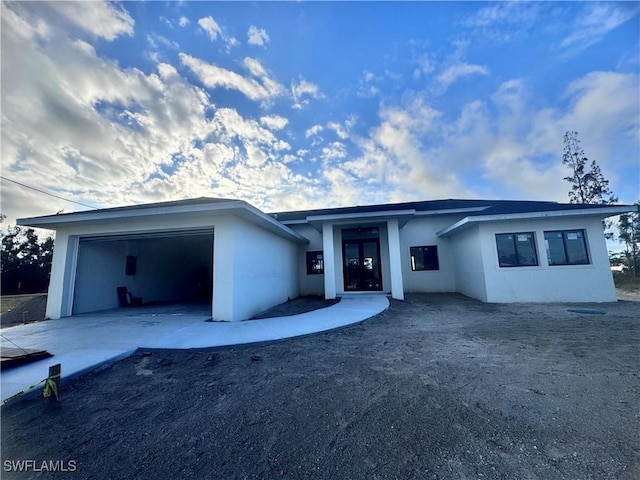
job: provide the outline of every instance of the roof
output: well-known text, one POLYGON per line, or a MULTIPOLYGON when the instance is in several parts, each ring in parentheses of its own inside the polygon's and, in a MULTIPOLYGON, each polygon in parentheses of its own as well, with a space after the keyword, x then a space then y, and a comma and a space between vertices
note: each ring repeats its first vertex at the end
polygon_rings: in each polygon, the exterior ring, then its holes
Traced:
POLYGON ((452 225, 437 234, 441 236, 448 236, 475 223, 530 218, 585 215, 603 218, 636 210, 636 205, 610 205, 574 204, 543 201, 479 200, 452 199, 358 206, 281 212, 266 214, 242 200, 202 197, 198 198, 110 208, 21 219, 17 224, 52 229, 92 222, 116 222, 121 219, 159 215, 197 215, 216 212, 242 216, 262 226, 299 241, 303 241, 299 234, 289 229, 287 225, 309 223, 320 229, 324 222, 341 221, 364 218, 398 218, 402 227, 411 217, 423 215, 458 215, 452 225))
POLYGON ((275 233, 285 237, 298 243, 308 243, 307 239, 280 222, 244 201, 227 199, 200 197, 200 198, 109 208, 28 218, 22 218, 17 220, 18 225, 30 226, 40 228, 55 230, 63 228, 71 228, 77 230, 84 230, 87 225, 97 224, 117 226, 125 221, 131 222, 146 218, 151 218, 162 216, 168 229, 171 230, 171 218, 184 217, 188 216, 198 218, 208 214, 231 215, 239 216, 275 233))
POLYGON ((562 211, 567 212, 604 212, 612 207, 622 207, 627 211, 635 210, 634 206, 622 205, 571 204, 546 201, 479 200, 478 200, 448 199, 442 200, 370 205, 299 211, 276 212, 269 215, 283 223, 296 223, 314 217, 367 214, 387 212, 391 214, 402 211, 415 211, 415 214, 441 214, 466 213, 470 216, 502 215, 526 213, 558 212, 562 211))

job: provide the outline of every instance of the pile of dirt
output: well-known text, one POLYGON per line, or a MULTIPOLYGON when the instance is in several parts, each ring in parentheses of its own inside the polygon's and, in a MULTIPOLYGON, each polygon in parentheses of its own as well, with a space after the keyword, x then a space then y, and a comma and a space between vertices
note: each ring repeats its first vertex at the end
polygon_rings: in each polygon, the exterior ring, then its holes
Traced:
MULTIPOLYGON (((63 383, 59 407, 51 409, 43 398, 25 398, 2 408, 2 462, 5 476, 15 460, 56 461, 75 470, 67 478, 88 479, 98 478, 353 479, 565 478, 640 479, 640 418, 637 410, 640 391, 640 331, 639 304, 631 302, 580 305, 605 312, 601 315, 575 313, 575 304, 484 304, 456 295, 407 295, 406 302, 392 301, 389 310, 360 324, 334 331, 270 344, 198 351, 142 351, 105 369, 63 383)), ((40 473, 32 472, 10 478, 36 478, 40 473)))
POLYGON ((41 295, 4 297, 2 299, 3 304, 10 303, 14 307, 0 315, 0 328, 4 328, 31 322, 45 320, 45 316, 47 297, 46 293, 41 295))

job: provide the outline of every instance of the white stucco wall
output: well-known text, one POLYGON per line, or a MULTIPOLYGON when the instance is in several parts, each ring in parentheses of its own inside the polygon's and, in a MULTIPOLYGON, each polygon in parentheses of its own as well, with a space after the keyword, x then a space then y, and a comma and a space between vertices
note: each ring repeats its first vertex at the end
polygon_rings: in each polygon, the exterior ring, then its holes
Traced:
POLYGON ((55 237, 55 241, 47 300, 46 311, 46 318, 53 319, 71 315, 73 300, 73 295, 77 262, 77 256, 79 241, 78 237, 64 230, 58 230, 55 237))
POLYGON ((322 238, 322 233, 310 225, 306 224, 301 225, 290 225, 292 229, 309 240, 309 245, 299 247, 298 259, 299 264, 297 269, 300 295, 324 295, 324 274, 317 274, 307 275, 306 266, 306 252, 313 251, 323 251, 322 238))
POLYGON ((400 231, 400 255, 402 266, 402 275, 405 292, 456 292, 454 263, 452 246, 449 238, 437 238, 436 233, 457 221, 460 217, 452 216, 420 216, 411 219, 400 231), (429 246, 434 244, 438 249, 439 270, 411 271, 410 247, 423 246, 429 246))
POLYGON ((572 217, 482 224, 480 232, 485 269, 487 302, 601 302, 616 301, 616 294, 609 263, 601 222, 598 218, 572 217), (544 231, 585 229, 590 265, 549 265, 545 248, 544 231), (530 267, 499 267, 495 237, 495 233, 517 233, 520 232, 535 232, 536 243, 539 265, 530 267))
POLYGON ((484 301, 487 301, 487 291, 484 268, 485 270, 483 251, 483 245, 480 239, 480 230, 477 225, 468 228, 458 233, 454 236, 450 237, 452 257, 454 267, 456 291, 464 295, 484 301))
POLYGON ((214 243, 214 281, 213 320, 230 321, 244 320, 272 306, 286 301, 299 295, 298 273, 299 251, 298 245, 273 233, 258 227, 243 219, 235 217, 226 217, 217 225, 214 243))

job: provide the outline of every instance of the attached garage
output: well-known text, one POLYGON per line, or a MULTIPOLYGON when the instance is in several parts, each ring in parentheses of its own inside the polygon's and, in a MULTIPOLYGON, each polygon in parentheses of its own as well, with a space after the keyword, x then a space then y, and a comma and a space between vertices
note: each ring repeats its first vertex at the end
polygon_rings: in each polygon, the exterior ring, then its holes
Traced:
POLYGON ((180 303, 211 303, 213 292, 213 229, 170 232, 159 232, 131 235, 86 237, 79 240, 78 256, 72 313, 77 314, 120 307, 126 304, 137 305, 180 303))
POLYGON ((20 220, 20 224, 55 230, 56 236, 46 314, 51 319, 118 308, 126 303, 138 305, 197 302, 209 303, 213 320, 228 321, 244 320, 261 311, 299 295, 297 259, 308 243, 304 237, 243 201, 206 198, 193 199, 39 217, 20 220))

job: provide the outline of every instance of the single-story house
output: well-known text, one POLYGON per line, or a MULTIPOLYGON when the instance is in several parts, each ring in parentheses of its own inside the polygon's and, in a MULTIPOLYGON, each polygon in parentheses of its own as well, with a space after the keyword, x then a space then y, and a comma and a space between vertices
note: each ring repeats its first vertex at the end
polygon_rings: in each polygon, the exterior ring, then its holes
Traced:
POLYGON ((246 319, 267 308, 300 295, 321 295, 329 299, 357 292, 378 292, 403 300, 405 292, 456 292, 487 302, 607 302, 617 300, 603 230, 602 219, 634 210, 635 206, 562 204, 554 202, 479 200, 441 200, 274 213, 268 214, 240 200, 201 198, 20 219, 17 224, 54 230, 56 235, 46 315, 51 319, 114 308, 124 303, 210 301, 213 320, 233 321, 246 319))

